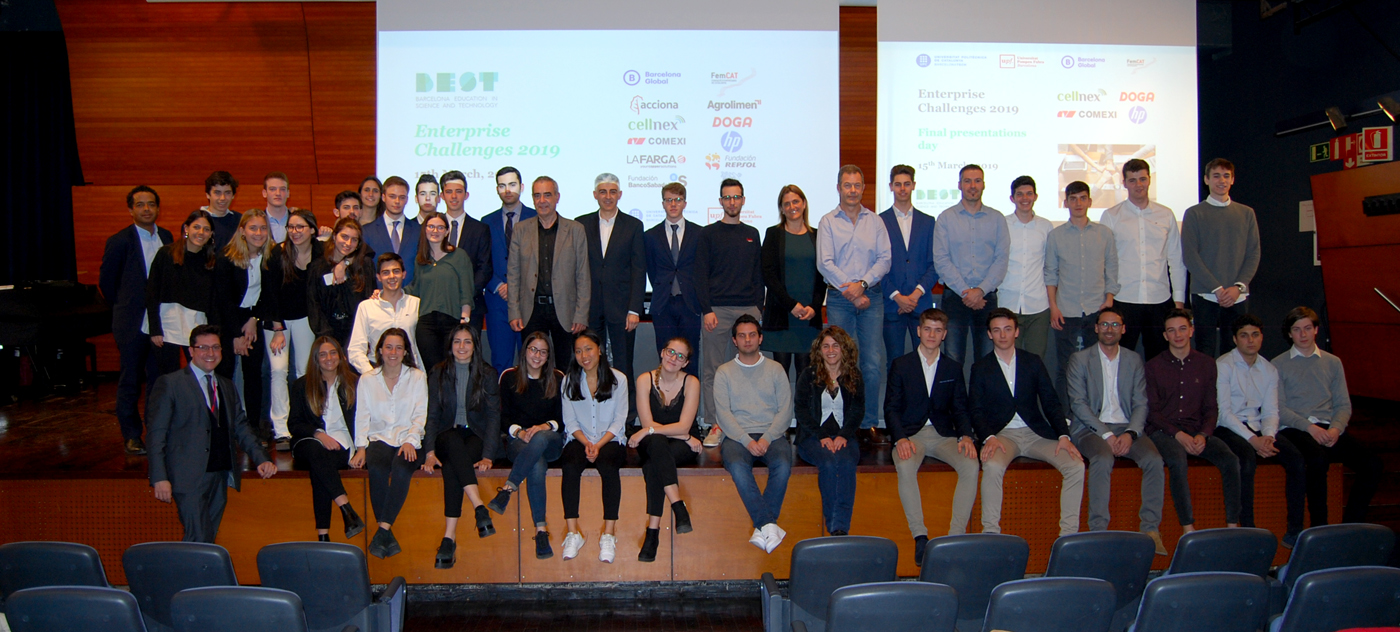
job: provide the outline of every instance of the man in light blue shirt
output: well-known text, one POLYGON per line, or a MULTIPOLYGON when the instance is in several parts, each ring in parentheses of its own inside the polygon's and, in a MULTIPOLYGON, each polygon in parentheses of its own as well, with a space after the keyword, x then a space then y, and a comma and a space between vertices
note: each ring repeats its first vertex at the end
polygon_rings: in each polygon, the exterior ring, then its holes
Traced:
POLYGON ((880 282, 890 272, 892 259, 890 238, 885 223, 870 209, 863 207, 861 201, 864 189, 863 172, 857 165, 844 165, 838 175, 839 206, 820 219, 817 236, 818 268, 827 283, 827 317, 831 325, 840 327, 856 338, 860 351, 860 368, 866 393, 865 415, 861 424, 862 430, 870 430, 871 439, 881 441, 879 433, 873 430, 879 421, 880 397, 886 366, 883 329, 884 305, 880 282))
POLYGON ((948 354, 965 365, 991 352, 991 340, 981 333, 987 330, 988 314, 998 307, 996 289, 1002 282, 1007 272, 1010 249, 1010 238, 1004 215, 997 210, 983 204, 980 198, 985 188, 983 168, 969 163, 960 170, 958 186, 963 196, 960 201, 942 212, 936 220, 933 244, 933 257, 936 270, 945 288, 940 304, 949 317, 949 335, 945 344, 948 354), (967 338, 970 333, 973 339, 974 351, 969 355, 967 338))

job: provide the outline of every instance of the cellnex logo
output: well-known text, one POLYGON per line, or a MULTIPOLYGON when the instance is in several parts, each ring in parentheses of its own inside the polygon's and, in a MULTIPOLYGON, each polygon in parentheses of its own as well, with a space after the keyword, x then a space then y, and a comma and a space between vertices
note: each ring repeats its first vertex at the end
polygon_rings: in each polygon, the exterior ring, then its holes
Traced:
POLYGON ((1151 92, 1120 92, 1120 102, 1130 101, 1135 102, 1155 102, 1155 93, 1151 92))
POLYGON ((678 109, 678 103, 674 102, 656 101, 643 101, 643 98, 638 95, 633 97, 630 103, 629 107, 635 114, 639 114, 644 110, 678 109))
POLYGON ((753 123, 752 117, 714 117, 712 127, 733 127, 737 128, 742 127, 752 127, 753 123))
POLYGON ((1073 91, 1065 93, 1057 93, 1056 100, 1062 102, 1099 102, 1105 99, 1109 95, 1104 90, 1100 89, 1094 92, 1085 92, 1073 91))
POLYGON ((628 122, 628 129, 632 131, 675 131, 679 130, 679 125, 686 122, 681 116, 675 116, 673 121, 656 120, 649 118, 628 122))
POLYGON ((478 87, 484 92, 492 92, 499 77, 499 72, 484 72, 464 72, 459 74, 449 73, 437 73, 433 74, 421 73, 416 73, 416 92, 474 92, 478 87))
POLYGON ((758 109, 761 104, 761 100, 747 101, 730 101, 724 102, 709 101, 706 108, 718 111, 738 109, 747 110, 758 109))

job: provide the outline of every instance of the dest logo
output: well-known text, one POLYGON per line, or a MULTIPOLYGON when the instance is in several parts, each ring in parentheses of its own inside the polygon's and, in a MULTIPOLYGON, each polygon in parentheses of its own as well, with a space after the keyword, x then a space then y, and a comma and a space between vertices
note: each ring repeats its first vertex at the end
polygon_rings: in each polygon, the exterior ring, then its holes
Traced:
POLYGON ((442 73, 431 74, 425 73, 417 73, 415 83, 416 92, 474 92, 479 87, 484 92, 492 92, 499 79, 499 72, 484 72, 442 73))

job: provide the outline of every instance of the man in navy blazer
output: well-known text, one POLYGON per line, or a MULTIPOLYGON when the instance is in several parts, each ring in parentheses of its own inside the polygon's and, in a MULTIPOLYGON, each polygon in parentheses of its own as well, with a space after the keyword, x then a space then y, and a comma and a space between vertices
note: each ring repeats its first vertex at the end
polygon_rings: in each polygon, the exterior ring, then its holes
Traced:
POLYGON ((174 502, 184 530, 184 541, 214 543, 227 499, 227 486, 240 490, 241 477, 237 469, 236 447, 242 447, 263 479, 273 476, 278 470, 252 431, 240 399, 231 380, 214 372, 222 357, 219 327, 212 325, 198 325, 191 331, 190 366, 157 378, 149 403, 149 478, 156 500, 167 503, 174 502))
MULTIPOLYGON (((610 173, 603 173, 596 177, 593 194, 600 210, 577 218, 587 236, 591 285, 591 296, 589 322, 590 328, 601 335, 610 353, 611 365, 632 380, 636 331, 644 306, 646 271, 645 247, 643 241, 644 226, 639 219, 619 210, 618 203, 622 194, 618 177, 610 173)), ((629 420, 635 413, 635 401, 629 398, 629 420)))
POLYGON ((140 383, 144 380, 149 394, 162 366, 178 365, 178 350, 175 346, 153 347, 148 334, 145 302, 148 272, 152 261, 160 248, 173 240, 170 232, 156 225, 160 210, 159 194, 153 189, 143 185, 131 189, 126 198, 133 225, 119 230, 106 241, 99 274, 99 288, 112 309, 112 330, 119 353, 120 365, 116 410, 127 453, 133 455, 146 454, 146 448, 142 440, 143 423, 138 409, 140 383))
POLYGON ((922 501, 918 486, 918 471, 926 455, 952 466, 959 475, 953 498, 949 535, 965 534, 976 495, 979 468, 973 430, 967 407, 967 395, 960 361, 943 356, 941 346, 947 334, 948 316, 940 310, 931 308, 920 313, 918 332, 920 343, 913 352, 896 358, 888 373, 884 410, 887 429, 893 442, 899 494, 915 545, 915 564, 920 567, 929 532, 923 522, 922 501))
MULTIPOLYGON (((464 252, 472 261, 474 273, 474 287, 477 293, 473 302, 470 323, 480 331, 486 309, 484 298, 484 289, 493 272, 491 235, 487 226, 465 212, 464 205, 469 196, 465 174, 454 169, 443 174, 440 180, 441 199, 445 208, 444 216, 448 223, 448 242, 464 252)), ((414 262, 405 260, 408 266, 415 266, 414 262)))
POLYGON ((515 167, 507 166, 496 172, 496 192, 502 203, 501 208, 485 216, 482 221, 490 232, 491 276, 484 286, 486 330, 490 351, 491 362, 498 374, 513 366, 521 344, 521 334, 510 327, 509 316, 507 276, 510 241, 516 224, 536 215, 536 211, 522 203, 522 176, 515 167))
POLYGON ((999 523, 1002 498, 1002 482, 1007 467, 1015 457, 1022 456, 1050 463, 1062 474, 1060 536, 1078 532, 1085 469, 1081 455, 1073 444, 1054 385, 1040 357, 1034 353, 1014 347, 1019 331, 1016 313, 1006 308, 996 308, 988 314, 988 333, 995 350, 976 361, 971 370, 969 398, 974 427, 983 444, 980 456, 983 463, 982 491, 982 520, 984 533, 1000 533, 999 523))
POLYGON ((892 266, 884 281, 885 285, 883 336, 887 356, 891 362, 903 355, 906 339, 912 336, 915 347, 920 344, 921 313, 934 306, 931 290, 939 283, 932 257, 932 243, 935 221, 933 217, 915 208, 912 203, 912 194, 915 187, 914 168, 901 164, 892 168, 889 186, 894 198, 891 208, 880 214, 890 237, 892 252, 892 266))
MULTIPOLYGON (((675 337, 685 337, 693 350, 698 349, 701 321, 699 300, 695 290, 694 267, 701 226, 685 219, 686 187, 678 181, 663 186, 661 193, 666 219, 646 232, 644 236, 647 270, 652 288, 650 311, 658 354, 664 349, 668 340, 675 337)), ((700 364, 692 359, 685 367, 687 372, 698 377, 700 364)))
POLYGON ((409 200, 409 186, 406 180, 398 176, 392 176, 384 181, 382 200, 385 204, 386 210, 381 218, 363 226, 363 238, 367 246, 376 254, 391 252, 398 254, 406 263, 404 286, 408 286, 413 280, 415 267, 412 262, 416 259, 421 230, 421 225, 416 219, 405 217, 405 207, 409 200), (393 236, 398 235, 397 248, 393 236))

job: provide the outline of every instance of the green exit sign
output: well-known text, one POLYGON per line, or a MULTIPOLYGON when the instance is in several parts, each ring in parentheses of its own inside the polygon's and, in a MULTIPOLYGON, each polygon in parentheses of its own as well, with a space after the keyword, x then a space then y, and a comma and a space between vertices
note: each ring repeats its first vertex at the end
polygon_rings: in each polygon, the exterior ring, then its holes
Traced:
POLYGON ((1330 143, 1319 143, 1310 146, 1310 162, 1316 162, 1327 161, 1331 159, 1330 152, 1330 143))

